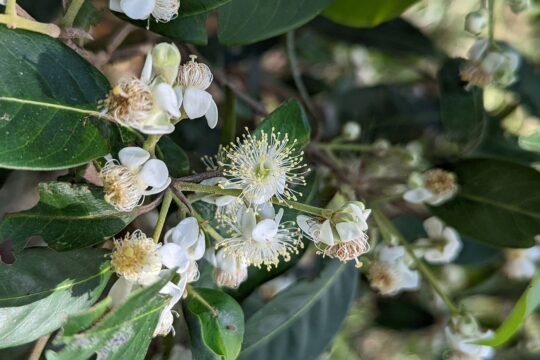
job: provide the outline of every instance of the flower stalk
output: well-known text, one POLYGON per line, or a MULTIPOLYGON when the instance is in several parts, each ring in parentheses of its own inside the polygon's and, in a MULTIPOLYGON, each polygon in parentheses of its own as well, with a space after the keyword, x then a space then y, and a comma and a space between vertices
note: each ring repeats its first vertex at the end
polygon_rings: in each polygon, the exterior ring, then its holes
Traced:
POLYGON ((73 27, 74 22, 79 12, 83 5, 85 0, 71 0, 71 1, 67 10, 64 16, 61 21, 61 25, 66 28, 73 27))
POLYGON ((23 29, 44 34, 56 38, 60 35, 60 28, 54 24, 42 23, 17 16, 17 9, 16 0, 7 0, 5 14, 0 14, 0 23, 6 24, 7 27, 13 29, 23 29))
POLYGON ((158 243, 165 223, 166 219, 172 200, 173 194, 171 190, 167 189, 164 195, 159 215, 158 220, 154 229, 153 236, 154 242, 158 243))

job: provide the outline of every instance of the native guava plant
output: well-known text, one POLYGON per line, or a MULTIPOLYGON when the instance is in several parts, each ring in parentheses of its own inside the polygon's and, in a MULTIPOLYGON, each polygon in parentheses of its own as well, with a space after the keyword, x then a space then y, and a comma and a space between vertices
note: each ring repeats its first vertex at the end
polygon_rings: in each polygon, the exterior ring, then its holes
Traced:
POLYGON ((540 302, 540 172, 540 78, 520 41, 511 42, 515 24, 536 24, 529 0, 482 0, 455 5, 442 1, 389 0, 371 1, 337 0, 70 0, 45 2, 0 0, 0 217, 0 359, 91 359, 396 359, 408 354, 420 359, 451 359, 532 358, 540 352, 540 318, 535 312, 540 302), (467 54, 446 48, 442 35, 421 20, 459 22, 459 31, 445 32, 447 41, 454 37, 467 54))

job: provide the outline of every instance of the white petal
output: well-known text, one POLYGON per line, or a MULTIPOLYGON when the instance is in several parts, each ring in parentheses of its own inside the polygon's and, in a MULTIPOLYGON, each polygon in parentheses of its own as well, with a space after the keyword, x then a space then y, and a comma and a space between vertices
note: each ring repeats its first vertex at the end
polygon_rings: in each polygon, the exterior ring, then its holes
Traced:
POLYGON ((284 212, 283 208, 280 208, 274 219, 277 224, 279 225, 283 217, 284 213, 284 212))
POLYGON ((371 212, 371 210, 363 210, 355 204, 351 204, 349 205, 353 210, 357 219, 357 224, 359 227, 361 231, 367 231, 368 229, 368 225, 366 221, 366 220, 371 212))
POLYGON ((167 182, 169 177, 169 173, 167 167, 163 161, 156 159, 151 159, 145 163, 142 169, 138 175, 141 180, 147 185, 153 187, 161 187, 167 182))
POLYGON ((145 124, 142 126, 137 127, 138 130, 143 133, 149 135, 155 135, 153 134, 160 135, 169 134, 175 131, 175 126, 170 123, 167 124, 162 125, 152 124, 145 124))
POLYGON ((173 241, 181 247, 187 249, 195 244, 199 240, 200 231, 197 219, 193 217, 189 217, 184 219, 176 226, 172 236, 173 241))
POLYGON ((152 67, 153 65, 151 53, 148 53, 141 74, 140 79, 146 83, 150 83, 151 78, 152 74, 152 67))
POLYGON ((183 107, 187 115, 191 119, 195 119, 203 116, 207 113, 212 101, 212 96, 208 92, 192 87, 185 89, 183 103, 183 107))
POLYGON ((132 170, 136 169, 147 161, 150 157, 150 153, 142 148, 136 147, 127 147, 120 150, 118 154, 119 159, 121 164, 127 167, 132 170))
POLYGON ((405 193, 403 197, 405 201, 416 204, 419 204, 424 202, 433 196, 433 194, 428 190, 424 188, 419 188, 411 190, 410 190, 405 193))
POLYGON ((478 61, 483 55, 488 46, 489 42, 487 39, 480 39, 476 40, 472 47, 469 49, 468 54, 469 59, 473 61, 478 61))
POLYGON ((266 241, 270 240, 274 238, 278 231, 278 224, 274 220, 266 219, 259 222, 255 227, 252 232, 252 237, 255 241, 260 242, 266 241))
POLYGON ((404 247, 400 246, 393 246, 391 247, 387 246, 383 246, 380 250, 379 255, 379 259, 384 262, 394 262, 398 260, 405 255, 405 251, 404 247))
POLYGON ((127 299, 133 288, 134 284, 121 276, 113 285, 110 290, 108 296, 110 296, 112 300, 112 307, 116 307, 120 305, 127 299))
POLYGON ((216 126, 218 122, 218 109, 216 104, 212 98, 210 105, 207 112, 206 111, 205 118, 206 116, 208 126, 213 130, 216 126))
POLYGON ((167 243, 160 247, 158 250, 161 260, 164 266, 170 269, 174 268, 178 268, 176 272, 180 273, 184 272, 189 266, 189 260, 187 257, 185 250, 181 247, 174 243, 167 243))
MULTIPOLYGON (((120 0, 109 0, 109 7, 111 11, 122 12, 122 10, 120 6, 120 0)), ((5 4, 5 0, 1 1, 0 0, 0 4, 6 5, 5 4)))
POLYGON ((431 239, 437 238, 442 236, 443 232, 444 225, 441 220, 436 217, 430 217, 423 222, 423 226, 426 232, 431 239))
POLYGON ((260 215, 262 219, 274 219, 276 216, 275 210, 272 204, 268 202, 266 202, 257 206, 257 210, 259 217, 260 215))
POLYGON ((153 187, 148 190, 143 191, 143 195, 147 196, 157 194, 165 190, 170 184, 172 180, 170 179, 172 178, 167 178, 165 183, 161 186, 157 187, 153 187))
POLYGON ((148 18, 152 12, 155 6, 156 0, 121 0, 120 5, 123 12, 129 17, 133 19, 137 19, 142 20, 148 18))
POLYGON ((220 196, 216 198, 215 197, 215 202, 216 206, 221 207, 228 205, 234 202, 237 198, 238 197, 233 196, 229 196, 225 195, 227 196, 220 196))
POLYGON ((336 229, 338 233, 341 240, 345 242, 350 241, 354 239, 359 238, 363 236, 363 232, 358 224, 349 222, 344 222, 336 224, 336 229))
POLYGON ((189 249, 189 255, 192 260, 197 260, 201 259, 204 255, 206 247, 205 242, 205 238, 204 233, 200 230, 199 235, 197 241, 194 246, 189 249))
POLYGON ((238 212, 241 217, 241 229, 242 233, 245 238, 250 238, 254 229, 256 225, 256 217, 254 211, 250 209, 242 209, 238 212))
POLYGON ((167 111, 171 116, 178 118, 180 115, 179 107, 176 93, 170 85, 166 83, 160 83, 152 89, 154 97, 157 102, 158 106, 163 110, 167 111))
POLYGON ((322 242, 330 246, 334 245, 334 237, 331 225, 329 220, 325 220, 321 226, 320 229, 320 234, 318 238, 317 237, 317 241, 322 242))
POLYGON ((312 237, 315 231, 313 230, 317 230, 321 227, 316 223, 313 218, 305 215, 298 215, 296 219, 296 223, 300 228, 307 236, 312 237))
POLYGON ((173 89, 175 93, 177 99, 177 103, 179 108, 182 106, 183 100, 183 90, 180 86, 176 85, 178 86, 174 86, 173 89))

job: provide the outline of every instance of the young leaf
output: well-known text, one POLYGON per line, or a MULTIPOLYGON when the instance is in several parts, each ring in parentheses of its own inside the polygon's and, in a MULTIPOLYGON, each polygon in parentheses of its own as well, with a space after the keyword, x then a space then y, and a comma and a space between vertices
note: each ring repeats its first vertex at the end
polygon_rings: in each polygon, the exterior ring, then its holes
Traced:
MULTIPOLYGON (((66 326, 70 331, 55 339, 54 343, 58 345, 65 344, 64 348, 57 353, 51 351, 47 352, 47 360, 56 360, 87 359, 97 353, 99 359, 120 360, 126 359, 135 360, 144 359, 162 310, 166 306, 167 298, 158 294, 159 290, 171 279, 175 272, 171 272, 152 285, 135 291, 123 304, 113 310, 86 330, 87 322, 81 321, 82 314, 78 314, 74 319, 69 319, 66 326)), ((85 316, 92 318, 91 312, 95 314, 95 309, 90 309, 85 316)), ((103 305, 98 304, 101 310, 103 305)))
POLYGON ((110 276, 110 266, 105 260, 103 251, 96 249, 89 249, 72 252, 59 253, 44 249, 29 249, 19 256, 13 265, 1 264, 0 279, 0 348, 10 347, 30 342, 59 328, 65 320, 67 316, 87 308, 97 300, 104 288, 110 276))
POLYGON ((331 0, 298 0, 294 1, 282 0, 271 1, 265 0, 234 0, 218 9, 219 21, 218 36, 221 43, 228 46, 249 44, 276 36, 301 26, 316 16, 331 0))
POLYGON ((337 0, 332 3, 324 10, 323 14, 338 23, 349 26, 356 27, 373 27, 381 23, 391 19, 397 17, 418 0, 388 0, 368 1, 346 0, 337 0))
POLYGON ((39 183, 40 201, 36 207, 19 213, 9 214, 0 222, 0 239, 9 239, 13 241, 15 252, 22 251, 29 237, 35 235, 40 235, 47 242, 49 247, 59 250, 67 250, 87 247, 97 244, 118 233, 138 215, 137 209, 130 213, 119 212, 106 202, 101 188, 88 185, 75 185, 61 182, 39 183))
POLYGON ((530 316, 540 304, 540 272, 538 272, 518 301, 509 315, 496 331, 493 337, 477 342, 480 344, 497 347, 504 344, 514 336, 521 327, 528 316, 530 316))
POLYGON ((540 233, 540 173, 529 167, 505 161, 482 159, 471 159, 455 163, 452 169, 456 174, 459 185, 459 192, 454 199, 440 206, 431 207, 432 213, 463 234, 471 238, 494 246, 519 248, 533 246, 535 243, 534 236, 540 233))
POLYGON ((324 269, 316 279, 310 280, 304 280, 288 288, 271 300, 246 321, 246 334, 239 360, 264 360, 277 359, 300 360, 317 358, 338 331, 355 295, 358 273, 352 263, 345 264, 334 260, 328 260, 324 269))
POLYGON ((464 61, 460 59, 450 59, 441 67, 437 75, 439 87, 441 106, 441 119, 449 139, 455 141, 464 146, 477 144, 479 139, 482 134, 482 130, 485 126, 485 118, 483 102, 483 93, 481 89, 477 88, 469 90, 465 89, 459 75, 460 68, 464 61))
POLYGON ((110 123, 100 118, 97 109, 97 101, 104 98, 110 86, 104 76, 72 50, 58 41, 44 35, 24 31, 9 29, 3 26, 0 29, 0 48, 4 49, 0 66, 2 77, 0 84, 0 142, 3 146, 0 150, 0 167, 21 169, 42 170, 66 168, 76 166, 105 155, 110 152, 108 140, 113 135, 113 128, 110 123))
POLYGON ((295 145, 301 147, 305 146, 310 141, 310 126, 303 108, 297 100, 290 100, 282 104, 267 117, 257 128, 254 133, 254 135, 260 134, 263 130, 267 134, 271 133, 272 129, 277 132, 280 132, 282 135, 287 134, 291 143, 295 140, 297 141, 295 145))
MULTIPOLYGON (((221 356, 226 360, 232 360, 236 359, 240 351, 244 333, 244 318, 242 309, 238 303, 231 297, 222 291, 202 288, 192 288, 188 293, 188 297, 186 303, 186 308, 198 318, 198 324, 200 328, 200 334, 205 345, 215 353, 221 356)), ((199 337, 192 332, 192 336, 199 337)))

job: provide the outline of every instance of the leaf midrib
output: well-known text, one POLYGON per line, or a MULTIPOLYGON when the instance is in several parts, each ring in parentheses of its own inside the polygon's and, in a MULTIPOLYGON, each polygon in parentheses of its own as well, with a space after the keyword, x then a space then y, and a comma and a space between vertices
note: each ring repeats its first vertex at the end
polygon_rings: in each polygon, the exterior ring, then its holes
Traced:
POLYGON ((496 207, 503 209, 507 211, 516 213, 536 219, 540 219, 540 213, 525 210, 516 206, 510 205, 490 199, 483 197, 467 193, 460 192, 458 196, 459 197, 491 206, 496 207))

